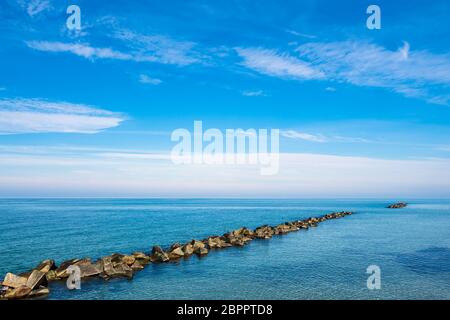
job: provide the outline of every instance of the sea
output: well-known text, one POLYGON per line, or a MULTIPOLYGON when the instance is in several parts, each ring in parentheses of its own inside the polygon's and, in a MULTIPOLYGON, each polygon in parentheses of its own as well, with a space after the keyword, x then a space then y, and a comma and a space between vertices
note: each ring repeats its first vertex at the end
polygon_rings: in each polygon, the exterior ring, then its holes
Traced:
POLYGON ((274 299, 278 300, 339 299, 450 299, 450 200, 390 199, 0 199, 0 279, 8 272, 18 273, 30 270, 44 259, 53 259, 58 263, 71 258, 90 257, 94 259, 114 253, 149 252, 154 245, 167 247, 176 242, 184 243, 192 239, 202 239, 211 235, 219 235, 243 226, 253 228, 266 224, 273 225, 337 211, 354 211, 353 215, 320 223, 318 227, 273 237, 269 240, 255 240, 245 246, 210 251, 207 256, 200 258, 195 256, 172 263, 150 264, 131 279, 89 279, 81 282, 81 290, 68 290, 64 281, 50 283, 51 294, 45 299, 171 299, 274 299), (400 200, 407 201, 409 205, 402 209, 387 209, 386 205, 400 200), (377 270, 377 287, 373 286, 373 270, 377 270))

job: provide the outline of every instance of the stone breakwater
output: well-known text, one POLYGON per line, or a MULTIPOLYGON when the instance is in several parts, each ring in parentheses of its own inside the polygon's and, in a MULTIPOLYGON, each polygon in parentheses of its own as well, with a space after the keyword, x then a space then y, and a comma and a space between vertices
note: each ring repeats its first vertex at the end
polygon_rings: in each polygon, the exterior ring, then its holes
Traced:
POLYGON ((388 206, 387 207, 387 208, 392 209, 396 209, 403 208, 407 207, 407 203, 401 202, 393 204, 392 204, 388 206))
POLYGON ((135 273, 141 270, 150 263, 164 263, 190 257, 191 255, 204 256, 213 250, 236 246, 243 246, 255 239, 269 239, 273 236, 315 227, 321 222, 332 219, 341 218, 352 214, 352 212, 336 212, 313 218, 288 222, 274 226, 264 225, 253 230, 243 227, 226 233, 221 236, 210 236, 202 240, 192 240, 183 244, 175 243, 165 250, 158 246, 154 246, 149 253, 137 252, 126 254, 115 253, 110 256, 106 256, 94 261, 89 258, 73 259, 62 262, 58 267, 52 259, 45 260, 30 271, 19 274, 7 273, 1 284, 0 291, 0 299, 18 299, 42 297, 51 293, 47 285, 53 281, 64 281, 70 276, 69 266, 75 266, 79 267, 81 279, 92 277, 100 277, 106 280, 113 278, 120 277, 131 279, 135 273))

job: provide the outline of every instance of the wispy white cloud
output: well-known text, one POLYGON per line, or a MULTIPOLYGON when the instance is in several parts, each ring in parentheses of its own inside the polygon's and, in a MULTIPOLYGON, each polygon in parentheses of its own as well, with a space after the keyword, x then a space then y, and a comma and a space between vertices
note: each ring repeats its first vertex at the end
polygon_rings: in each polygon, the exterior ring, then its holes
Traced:
POLYGON ((317 36, 309 34, 301 33, 294 30, 286 30, 287 33, 300 37, 311 39, 313 39, 317 38, 317 36))
POLYGON ((280 132, 281 136, 288 138, 294 139, 298 139, 313 142, 320 142, 318 143, 328 142, 328 140, 325 136, 296 131, 294 130, 285 130, 287 131, 282 131, 280 132))
POLYGON ((323 72, 315 68, 309 63, 283 53, 280 53, 274 50, 270 50, 261 48, 236 48, 237 53, 243 58, 242 64, 246 67, 267 75, 291 79, 298 79, 302 80, 315 79, 319 79, 324 77, 323 72))
POLYGON ((189 41, 181 41, 175 40, 167 36, 159 35, 151 35, 136 33, 126 29, 119 29, 113 32, 113 37, 120 40, 134 52, 133 55, 137 61, 144 61, 157 62, 165 64, 187 65, 200 62, 199 54, 194 49, 196 43, 189 41))
POLYGON ((149 76, 145 74, 140 74, 139 77, 139 82, 145 84, 158 85, 162 83, 162 80, 161 80, 157 78, 152 78, 149 76))
POLYGON ((325 90, 331 92, 335 92, 336 90, 336 88, 332 87, 326 87, 325 90))
POLYGON ((25 43, 31 48, 39 51, 52 52, 68 52, 85 58, 92 59, 106 59, 129 60, 133 60, 136 58, 129 54, 117 51, 110 48, 99 48, 93 47, 88 44, 72 43, 55 42, 43 41, 29 41, 25 43))
POLYGON ((309 42, 299 46, 294 50, 297 56, 263 48, 236 48, 237 52, 243 60, 241 64, 248 68, 266 75, 282 78, 304 80, 312 80, 321 79, 329 81, 346 82, 354 85, 385 88, 409 97, 419 98, 435 104, 448 104, 450 100, 449 88, 450 84, 450 54, 436 54, 426 51, 411 50, 410 44, 406 41, 400 48, 393 50, 365 41, 343 41, 341 42, 309 42))
POLYGON ((87 43, 69 43, 54 41, 26 41, 27 46, 38 51, 49 52, 71 53, 91 60, 98 59, 109 59, 140 62, 153 62, 165 64, 173 64, 183 66, 199 62, 199 58, 197 58, 195 53, 191 50, 195 44, 190 42, 179 42, 166 37, 157 35, 151 36, 135 34, 129 31, 115 32, 114 37, 123 41, 128 50, 122 51, 106 47, 97 47, 87 43))
POLYGON ((243 91, 242 94, 243 96, 252 97, 262 96, 266 96, 266 95, 263 90, 257 90, 251 91, 253 90, 246 90, 248 91, 243 91))
POLYGON ((371 141, 367 139, 361 138, 350 137, 335 135, 329 136, 321 134, 314 134, 292 130, 284 130, 280 132, 280 135, 286 138, 302 140, 312 142, 316 142, 320 143, 331 142, 355 143, 370 143, 371 141))
MULTIPOLYGON (((441 85, 443 90, 447 90, 450 83, 450 56, 435 54, 425 51, 412 51, 408 42, 404 42, 403 46, 396 50, 390 50, 378 45, 369 42, 359 41, 345 41, 343 42, 331 42, 327 43, 313 42, 301 45, 296 50, 300 57, 324 73, 327 79, 338 81, 344 81, 355 85, 387 88, 410 97, 422 98, 431 102, 437 102, 436 98, 441 96, 429 91, 431 86, 441 85)), ((441 97, 441 101, 446 99, 441 97)))
POLYGON ((51 132, 72 133, 95 133, 108 128, 116 127, 125 119, 123 115, 109 111, 82 104, 76 104, 65 102, 53 102, 40 99, 36 99, 14 98, 16 99, 0 99, 0 134, 39 133, 51 132))
POLYGON ((45 11, 52 9, 52 6, 49 0, 34 0, 28 1, 26 2, 21 0, 19 3, 24 7, 26 7, 26 10, 29 16, 33 17, 34 16, 45 11))

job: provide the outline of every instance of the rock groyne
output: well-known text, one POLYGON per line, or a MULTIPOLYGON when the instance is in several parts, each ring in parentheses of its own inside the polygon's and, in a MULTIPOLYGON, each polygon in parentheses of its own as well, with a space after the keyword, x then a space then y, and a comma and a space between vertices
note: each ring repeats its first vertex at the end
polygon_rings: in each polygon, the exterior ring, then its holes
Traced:
POLYGON ((405 208, 407 205, 407 203, 401 202, 398 203, 392 204, 386 207, 392 209, 405 208))
POLYGON ((100 277, 106 280, 119 277, 131 279, 135 273, 143 269, 147 265, 153 263, 164 263, 190 257, 192 255, 205 256, 212 250, 221 249, 236 246, 243 246, 255 239, 269 239, 273 236, 315 227, 321 222, 332 219, 341 218, 352 214, 352 212, 342 211, 328 214, 318 217, 288 222, 274 226, 264 225, 253 230, 243 227, 226 233, 221 236, 211 236, 201 240, 192 240, 184 244, 174 243, 165 250, 159 246, 154 246, 149 253, 137 252, 126 254, 115 253, 109 256, 103 257, 94 261, 89 258, 80 258, 67 260, 58 265, 52 260, 45 260, 30 271, 19 274, 7 273, 0 289, 0 299, 20 299, 47 296, 50 292, 48 286, 50 282, 67 280, 74 265, 80 271, 79 275, 81 279, 92 277, 100 277))

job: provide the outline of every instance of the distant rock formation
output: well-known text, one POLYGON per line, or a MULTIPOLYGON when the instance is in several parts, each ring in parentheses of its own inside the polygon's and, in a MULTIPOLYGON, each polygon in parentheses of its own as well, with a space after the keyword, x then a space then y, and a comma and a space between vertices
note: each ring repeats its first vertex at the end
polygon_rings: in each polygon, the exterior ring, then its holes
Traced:
POLYGON ((58 267, 53 260, 45 260, 32 270, 18 275, 8 272, 1 283, 0 292, 0 299, 19 299, 45 296, 49 294, 48 283, 52 281, 65 280, 70 276, 69 266, 77 266, 80 270, 80 278, 100 277, 106 280, 113 278, 120 277, 131 279, 135 272, 142 270, 147 265, 151 263, 164 263, 190 257, 194 254, 200 257, 207 255, 212 250, 236 246, 243 246, 255 239, 269 239, 275 235, 282 235, 290 232, 316 227, 321 222, 332 219, 341 218, 352 214, 352 212, 337 212, 314 218, 288 222, 274 226, 263 225, 253 230, 244 227, 228 232, 221 236, 211 236, 203 240, 192 240, 184 244, 175 243, 165 251, 159 246, 153 246, 151 253, 135 252, 130 255, 115 253, 109 256, 103 257, 93 262, 90 258, 72 259, 62 262, 58 267))
POLYGON ((407 203, 401 202, 393 204, 392 204, 387 207, 387 208, 394 209, 403 208, 407 206, 407 203))

